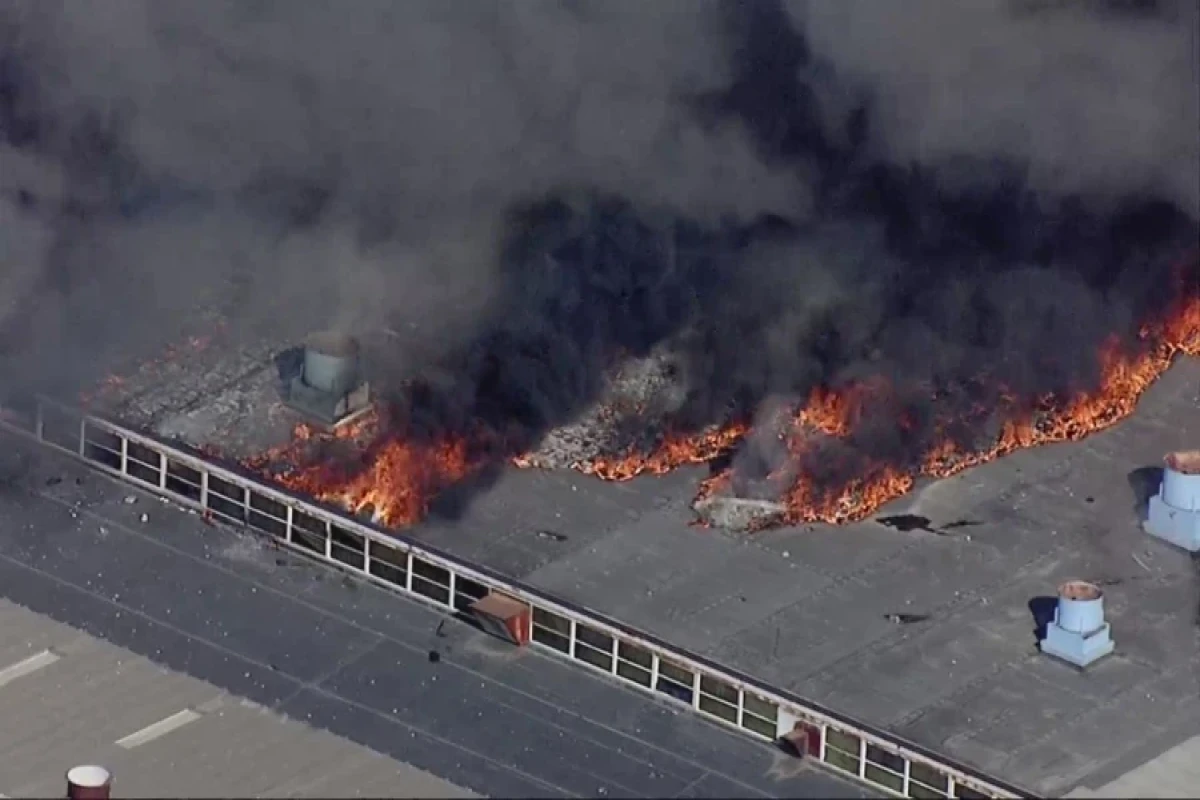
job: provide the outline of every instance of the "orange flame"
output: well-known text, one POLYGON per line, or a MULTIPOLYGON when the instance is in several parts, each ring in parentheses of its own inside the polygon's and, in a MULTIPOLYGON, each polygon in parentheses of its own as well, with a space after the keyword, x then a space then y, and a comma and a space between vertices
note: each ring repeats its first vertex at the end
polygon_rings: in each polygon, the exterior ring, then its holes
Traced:
MULTIPOLYGON (((781 499, 785 523, 824 522, 839 524, 863 519, 887 502, 909 492, 920 477, 946 477, 1023 448, 1046 443, 1077 440, 1112 425, 1131 414, 1142 394, 1181 354, 1200 355, 1200 296, 1190 290, 1161 323, 1144 326, 1137 349, 1124 348, 1115 337, 1100 352, 1101 380, 1097 390, 1068 399, 1047 396, 1025 405, 1009 395, 997 410, 1004 419, 993 445, 969 450, 947 437, 934 446, 911 468, 867 461, 855 465, 855 477, 838 486, 823 487, 797 469, 823 438, 844 439, 852 435, 873 401, 887 396, 887 381, 873 379, 837 389, 816 388, 802 407, 796 410, 782 437, 792 458, 773 478, 788 486, 781 499)), ((331 436, 300 425, 291 445, 246 463, 259 470, 272 463, 298 461, 298 453, 313 440, 350 439, 365 447, 363 459, 353 472, 320 465, 300 468, 275 478, 284 485, 359 513, 373 508, 375 521, 398 527, 414 523, 427 512, 430 500, 439 492, 464 479, 484 465, 464 439, 418 444, 393 438, 370 444, 378 428, 373 418, 331 436)), ((668 434, 652 452, 598 457, 572 465, 576 470, 605 480, 624 481, 642 475, 662 474, 685 465, 709 463, 735 446, 751 430, 747 424, 733 423, 697 434, 668 434)), ((726 489, 733 480, 729 469, 702 481, 699 491, 701 498, 726 489)), ((530 454, 510 457, 511 464, 523 468, 537 466, 530 454)), ((911 423, 901 417, 896 424, 907 428, 911 423)))
MULTIPOLYGON (((944 478, 1018 450, 1052 442, 1075 441, 1111 426, 1132 413, 1144 391, 1182 354, 1200 356, 1200 297, 1192 297, 1181 303, 1162 325, 1143 327, 1140 336, 1144 346, 1134 354, 1123 350, 1115 338, 1106 343, 1100 354, 1102 379, 1097 389, 1062 402, 1053 397, 1041 397, 1028 412, 1011 408, 993 445, 972 452, 945 438, 926 453, 915 470, 907 471, 885 463, 865 463, 855 478, 832 491, 820 492, 801 476, 783 498, 787 523, 820 522, 840 524, 865 518, 887 502, 909 492, 919 477, 944 478)), ((840 439, 853 429, 850 418, 858 403, 839 401, 860 392, 858 387, 832 401, 828 392, 818 392, 797 415, 797 429, 788 445, 797 461, 812 440, 806 430, 815 429, 840 439)), ((727 479, 707 481, 701 492, 712 493, 727 483, 727 479)))
POLYGON ((306 462, 303 452, 307 447, 342 440, 363 451, 356 464, 348 466, 319 463, 296 467, 271 477, 279 484, 358 514, 370 513, 373 521, 395 528, 410 525, 425 517, 430 503, 437 494, 468 476, 484 464, 481 460, 472 459, 467 439, 415 443, 396 438, 378 439, 379 417, 374 411, 351 424, 327 433, 305 423, 297 425, 289 444, 244 461, 244 465, 257 471, 267 470, 274 464, 294 464, 306 462))
POLYGON ((475 466, 468 458, 465 440, 420 446, 394 439, 386 442, 368 463, 366 469, 354 475, 332 492, 328 487, 329 472, 319 469, 303 474, 300 481, 290 481, 292 488, 316 495, 324 501, 337 503, 356 513, 373 512, 373 520, 391 526, 403 526, 415 523, 427 514, 429 502, 441 491, 469 475, 475 466))
MULTIPOLYGON (((617 457, 600 456, 588 461, 577 462, 573 467, 582 473, 595 476, 604 480, 623 481, 642 475, 661 475, 683 466, 710 462, 726 452, 745 436, 749 429, 747 425, 735 423, 692 436, 668 432, 656 450, 648 455, 630 453, 617 457)), ((530 463, 528 457, 519 457, 512 462, 519 467, 527 467, 530 463)))

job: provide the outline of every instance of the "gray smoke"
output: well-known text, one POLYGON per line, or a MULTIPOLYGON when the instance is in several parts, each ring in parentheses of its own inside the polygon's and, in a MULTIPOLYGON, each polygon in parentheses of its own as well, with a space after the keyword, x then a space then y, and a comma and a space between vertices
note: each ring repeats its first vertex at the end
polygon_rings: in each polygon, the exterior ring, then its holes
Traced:
POLYGON ((950 184, 974 181, 978 162, 1001 157, 1018 163, 1030 186, 1042 194, 1082 193, 1112 197, 1133 193, 1158 195, 1176 202, 1193 217, 1200 215, 1200 122, 1197 80, 1199 5, 1193 0, 936 0, 895 3, 860 0, 790 0, 791 17, 806 28, 814 57, 813 75, 835 69, 838 83, 829 91, 833 104, 848 84, 872 99, 873 147, 880 156, 899 163, 911 161, 944 167, 943 179, 950 184))
MULTIPOLYGON (((453 306, 459 298, 487 296, 503 217, 510 205, 557 191, 598 190, 699 218, 802 212, 808 198, 791 174, 761 163, 737 119, 701 123, 688 109, 695 99, 729 84, 720 17, 711 0, 659 4, 534 2, 508 6, 465 1, 361 2, 351 8, 330 2, 150 2, 117 0, 103 10, 81 3, 5 3, 3 33, 9 146, 1 154, 6 202, 25 189, 43 200, 41 213, 7 214, 3 270, 16 304, 45 273, 105 276, 38 297, 46 313, 58 318, 54 306, 117 305, 126 326, 132 310, 156 324, 199 293, 215 293, 232 274, 240 278, 246 315, 257 305, 334 304, 343 320, 453 306), (192 205, 129 218, 118 210, 165 185, 196 195, 192 205), (45 206, 64 196, 87 208, 86 220, 46 220, 45 206)), ((63 319, 42 320, 38 336, 56 337, 63 319)), ((151 197, 147 203, 172 206, 178 198, 151 197)))
MULTIPOLYGON (((103 5, 11 0, 0 6, 0 187, 4 192, 3 330, 9 364, 23 378, 61 377, 161 332, 197 306, 217 306, 236 324, 267 327, 319 313, 361 326, 396 317, 424 322, 427 341, 396 357, 401 374, 438 361, 437 420, 501 409, 540 429, 568 418, 596 393, 599 368, 614 356, 674 340, 692 393, 688 410, 700 421, 869 373, 909 382, 914 398, 990 369, 1023 390, 1077 387, 1103 334, 1134 319, 1160 287, 1162 253, 1195 232, 1200 193, 1195 2, 979 0, 884 3, 866 0, 479 3, 472 0, 209 2, 114 0, 103 5), (1061 348, 1061 358, 1041 359, 1047 341, 1061 348)), ((881 425, 871 447, 911 448, 881 425)))

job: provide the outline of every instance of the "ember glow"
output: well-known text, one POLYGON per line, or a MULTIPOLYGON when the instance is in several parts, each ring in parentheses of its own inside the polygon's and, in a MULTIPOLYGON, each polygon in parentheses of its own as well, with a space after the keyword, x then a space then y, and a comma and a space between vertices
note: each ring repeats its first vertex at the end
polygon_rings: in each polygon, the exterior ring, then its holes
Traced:
MULTIPOLYGON (((1133 347, 1112 339, 1100 351, 1101 379, 1095 391, 1071 397, 1018 398, 1006 393, 1001 407, 979 408, 977 418, 935 420, 936 430, 981 430, 989 420, 1001 420, 989 445, 967 447, 948 434, 911 465, 872 460, 850 446, 846 473, 853 477, 832 482, 814 478, 809 466, 829 457, 828 443, 852 440, 861 420, 888 407, 892 391, 884 380, 868 380, 836 388, 820 387, 812 391, 806 403, 790 412, 778 435, 788 457, 763 482, 779 487, 774 498, 786 508, 782 523, 822 522, 840 524, 865 518, 885 503, 910 491, 919 478, 944 478, 1020 449, 1048 443, 1078 440, 1130 416, 1143 392, 1182 354, 1200 356, 1200 296, 1189 288, 1160 322, 1144 325, 1133 347)), ((469 437, 411 441, 384 434, 377 416, 373 415, 332 435, 299 425, 293 443, 246 463, 285 486, 357 513, 369 513, 380 524, 399 527, 420 521, 436 495, 502 457, 518 468, 533 468, 537 461, 527 454, 495 456, 505 448, 481 447, 469 437), (322 447, 351 447, 354 458, 321 458, 322 447)), ((601 456, 572 465, 579 471, 604 480, 623 481, 643 475, 662 474, 683 466, 709 463, 735 449, 751 430, 738 422, 691 435, 666 434, 651 452, 601 456)), ((729 467, 702 482, 700 498, 730 490, 737 480, 729 467)), ((905 427, 902 414, 895 424, 905 427)))
MULTIPOLYGON (((143 374, 155 371, 170 363, 179 361, 193 355, 207 351, 214 342, 214 335, 192 335, 179 342, 168 344, 159 355, 138 365, 135 374, 143 374)), ((117 397, 125 390, 132 375, 114 374, 104 377, 93 390, 80 393, 78 397, 80 405, 86 408, 110 398, 117 397)), ((219 320, 215 326, 216 335, 223 333, 226 325, 219 320)))

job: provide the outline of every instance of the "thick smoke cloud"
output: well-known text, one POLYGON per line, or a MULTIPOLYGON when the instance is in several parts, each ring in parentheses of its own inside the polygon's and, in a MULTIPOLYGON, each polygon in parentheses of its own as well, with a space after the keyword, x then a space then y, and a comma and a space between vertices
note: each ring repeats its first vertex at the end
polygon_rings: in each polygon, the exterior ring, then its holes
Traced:
MULTIPOLYGON (((343 322, 384 315, 443 318, 462 297, 473 299, 459 319, 467 320, 490 291, 504 219, 511 205, 566 191, 605 192, 700 219, 803 211, 806 188, 756 157, 740 120, 698 120, 690 105, 729 84, 721 14, 711 0, 658 4, 533 2, 509 6, 459 1, 328 3, 112 1, 100 15, 91 5, 7 2, 3 10, 4 190, 9 203, 22 191, 46 194, 30 180, 58 180, 63 188, 44 197, 43 207, 6 223, 5 276, 88 276, 85 288, 41 287, 37 302, 44 312, 106 304, 129 326, 133 308, 157 325, 199 292, 219 295, 234 276, 249 299, 242 309, 293 305, 293 317, 334 297, 343 322), (78 209, 74 215, 44 209, 65 194, 78 209), (12 160, 54 178, 13 174, 12 160)), ((39 337, 59 338, 64 319, 39 321, 39 337)), ((92 326, 72 346, 97 339, 92 326)))
MULTIPOLYGON (((99 13, 75 3, 5 5, 0 106, 7 141, 2 172, 19 160, 65 198, 6 178, 5 257, 8 339, 77 371, 81 344, 126 347, 135 308, 147 328, 197 305, 226 303, 235 322, 269 327, 332 308, 333 321, 363 325, 399 317, 425 332, 390 362, 389 378, 425 377, 420 390, 399 395, 396 420, 420 427, 466 426, 481 416, 527 445, 595 400, 611 362, 669 344, 689 397, 678 413, 689 425, 776 409, 818 385, 883 375, 896 387, 893 410, 918 423, 899 431, 884 414, 850 444, 874 455, 915 452, 930 434, 931 404, 993 402, 1001 386, 1031 394, 1082 389, 1096 378, 1098 346, 1165 300, 1165 263, 1196 237, 1200 189, 1194 2, 988 0, 886 3, 877 0, 610 2, 191 3, 120 0, 99 13)), ((772 461, 768 435, 745 459, 772 461)))
POLYGON ((1115 198, 1132 193, 1154 194, 1172 200, 1194 217, 1200 212, 1200 117, 1196 106, 1198 5, 1190 0, 982 0, 879 3, 868 0, 794 0, 787 5, 793 19, 806 28, 814 59, 807 73, 815 83, 827 67, 835 68, 840 86, 827 90, 835 104, 848 85, 872 99, 872 150, 896 164, 912 161, 943 167, 942 178, 950 185, 978 180, 977 162, 999 157, 1013 161, 1032 190, 1050 195, 1077 193, 1115 198))

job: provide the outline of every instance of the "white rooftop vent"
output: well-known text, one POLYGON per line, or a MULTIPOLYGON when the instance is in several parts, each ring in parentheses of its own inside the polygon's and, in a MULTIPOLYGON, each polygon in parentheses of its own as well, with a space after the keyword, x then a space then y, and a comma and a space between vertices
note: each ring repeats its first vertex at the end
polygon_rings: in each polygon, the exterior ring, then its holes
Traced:
POLYGON ((1150 534, 1183 548, 1191 552, 1200 552, 1200 450, 1169 453, 1164 460, 1165 465, 1161 486, 1158 494, 1150 498, 1145 528, 1150 534))
POLYGON ((1112 652, 1115 646, 1110 634, 1110 625, 1105 621, 1103 592, 1097 585, 1083 581, 1067 581, 1058 588, 1058 602, 1053 621, 1047 626, 1046 635, 1040 644, 1042 652, 1062 659, 1080 668, 1084 668, 1112 652))

